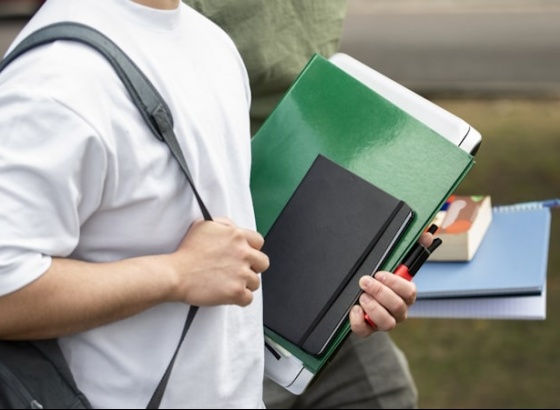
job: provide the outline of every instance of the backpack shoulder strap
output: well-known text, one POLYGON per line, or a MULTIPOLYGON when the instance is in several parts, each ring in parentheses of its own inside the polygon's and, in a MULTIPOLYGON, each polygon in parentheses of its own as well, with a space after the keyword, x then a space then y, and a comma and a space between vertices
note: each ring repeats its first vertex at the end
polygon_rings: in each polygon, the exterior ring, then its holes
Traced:
MULTIPOLYGON (((170 109, 158 91, 144 74, 130 58, 112 41, 102 33, 88 26, 73 22, 62 22, 46 26, 32 33, 16 46, 0 63, 0 72, 13 61, 27 51, 39 46, 58 40, 66 40, 79 42, 91 46, 102 54, 112 66, 129 92, 131 97, 149 128, 158 139, 167 143, 173 155, 178 162, 192 189, 205 220, 213 220, 195 186, 189 169, 173 130, 173 119, 170 109)), ((158 409, 181 345, 198 310, 198 306, 191 306, 178 344, 165 372, 152 396, 147 409, 158 409)), ((53 350, 45 350, 47 356, 53 350)))
POLYGON ((32 33, 16 46, 0 63, 0 72, 13 61, 27 51, 42 45, 58 40, 66 40, 79 42, 91 46, 103 55, 112 66, 121 80, 128 90, 132 100, 150 129, 157 138, 167 143, 172 153, 180 165, 192 188, 204 217, 207 221, 212 219, 195 186, 189 169, 173 131, 173 119, 170 109, 158 91, 144 74, 137 66, 115 43, 102 33, 91 27, 76 22, 61 22, 46 26, 32 33))

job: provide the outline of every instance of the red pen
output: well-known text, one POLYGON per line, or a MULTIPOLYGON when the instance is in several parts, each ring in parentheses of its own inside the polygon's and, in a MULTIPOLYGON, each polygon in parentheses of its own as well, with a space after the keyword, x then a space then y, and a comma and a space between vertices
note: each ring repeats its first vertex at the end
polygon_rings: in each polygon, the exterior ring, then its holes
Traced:
MULTIPOLYGON (((440 238, 434 238, 430 246, 426 247, 417 242, 412 248, 399 266, 395 270, 393 273, 409 281, 411 281, 421 267, 435 249, 441 245, 442 241, 440 238)), ((375 323, 371 320, 367 314, 364 315, 365 319, 368 324, 373 327, 376 327, 375 323)))

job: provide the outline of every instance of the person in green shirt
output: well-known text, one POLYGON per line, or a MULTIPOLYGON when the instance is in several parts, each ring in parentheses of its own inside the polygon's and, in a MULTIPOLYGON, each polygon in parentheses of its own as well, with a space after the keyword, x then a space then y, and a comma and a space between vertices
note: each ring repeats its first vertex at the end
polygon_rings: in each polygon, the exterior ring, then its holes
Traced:
MULTIPOLYGON (((338 50, 346 13, 346 0, 182 0, 222 27, 230 36, 239 50, 248 71, 252 94, 251 117, 251 129, 253 136, 314 53, 329 57, 338 50)), ((418 393, 405 356, 386 332, 375 332, 371 337, 363 338, 351 335, 331 362, 308 390, 298 397, 269 380, 265 380, 264 399, 267 408, 379 408, 417 408, 418 393)))

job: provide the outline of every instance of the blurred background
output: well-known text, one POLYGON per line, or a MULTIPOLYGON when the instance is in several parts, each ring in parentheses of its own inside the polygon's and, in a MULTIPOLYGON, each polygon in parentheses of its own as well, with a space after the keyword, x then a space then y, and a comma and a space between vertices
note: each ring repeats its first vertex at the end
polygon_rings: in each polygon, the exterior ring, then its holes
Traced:
MULTIPOLYGON (((495 205, 560 197, 560 0, 348 0, 349 8, 341 50, 410 88, 465 120, 481 132, 484 141, 476 157, 476 165, 457 190, 465 194, 490 194, 495 205)), ((421 408, 560 408, 560 209, 553 209, 547 278, 547 320, 541 321, 442 319, 410 319, 392 332, 393 338, 406 353, 419 390, 421 408)))
MULTIPOLYGON (((458 188, 458 194, 490 194, 495 205, 560 197, 560 0, 348 0, 348 12, 341 50, 408 87, 465 120, 481 132, 483 139, 475 167, 458 188)), ((512 408, 560 408, 560 297, 560 209, 553 209, 547 282, 547 319, 542 321, 439 319, 410 319, 392 332, 393 338, 406 353, 419 389, 421 408, 512 408)), ((0 54, 4 53, 11 41, 42 0, 0 0, 0 54)))

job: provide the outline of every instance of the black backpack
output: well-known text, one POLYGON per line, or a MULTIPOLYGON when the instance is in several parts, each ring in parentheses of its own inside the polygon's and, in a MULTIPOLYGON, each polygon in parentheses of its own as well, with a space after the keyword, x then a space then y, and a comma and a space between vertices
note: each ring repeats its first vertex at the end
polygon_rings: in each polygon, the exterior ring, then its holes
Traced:
MULTIPOLYGON (((78 389, 56 339, 49 340, 15 342, 7 341, 0 341, 0 409, 40 409, 45 408, 66 409, 90 409, 91 405, 84 394, 78 389)), ((30 49, 58 40, 76 41, 91 46, 97 50, 109 61, 128 90, 132 99, 146 123, 156 137, 167 144, 178 162, 190 185, 206 221, 212 219, 207 209, 193 183, 190 172, 173 131, 173 119, 169 108, 159 93, 137 66, 128 58, 124 52, 107 37, 93 28, 75 22, 63 22, 53 24, 40 29, 28 36, 8 55, 0 63, 0 72, 16 58, 30 49)), ((191 306, 175 353, 166 370, 147 407, 149 409, 158 409, 179 349, 199 307, 191 306)))

